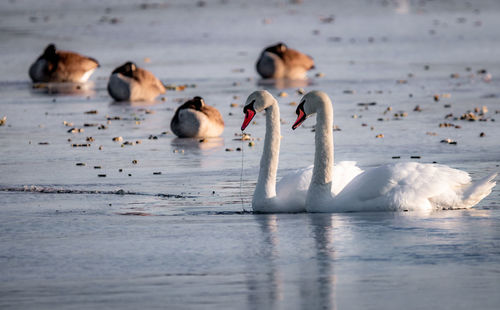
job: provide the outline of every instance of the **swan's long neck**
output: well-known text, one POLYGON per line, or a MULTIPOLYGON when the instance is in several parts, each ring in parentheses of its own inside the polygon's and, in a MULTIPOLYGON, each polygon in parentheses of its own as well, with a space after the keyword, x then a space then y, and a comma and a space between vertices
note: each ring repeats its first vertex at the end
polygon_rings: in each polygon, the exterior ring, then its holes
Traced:
POLYGON ((260 163, 260 167, 258 181, 255 189, 253 201, 272 198, 276 196, 276 176, 278 167, 280 143, 280 116, 278 104, 276 102, 266 109, 266 131, 263 151, 260 163))
POLYGON ((325 197, 330 196, 333 173, 334 154, 333 137, 333 108, 330 102, 325 102, 321 101, 321 105, 317 108, 317 119, 315 131, 315 152, 313 173, 310 187, 308 193, 308 200, 318 198, 318 195, 325 197))

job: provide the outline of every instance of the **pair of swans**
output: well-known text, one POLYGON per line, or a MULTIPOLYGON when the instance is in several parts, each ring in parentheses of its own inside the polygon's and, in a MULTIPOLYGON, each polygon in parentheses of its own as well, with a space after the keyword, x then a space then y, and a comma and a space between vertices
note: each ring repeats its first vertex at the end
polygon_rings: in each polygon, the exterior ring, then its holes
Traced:
POLYGON ((296 130, 310 115, 317 114, 314 167, 304 168, 285 176, 276 185, 276 175, 279 157, 280 135, 279 106, 275 98, 268 91, 256 91, 249 96, 244 107, 245 119, 242 125, 242 131, 246 128, 256 113, 266 110, 266 132, 258 179, 252 202, 253 210, 257 212, 275 213, 280 212, 340 212, 373 211, 430 211, 434 210, 471 208, 490 193, 495 184, 496 173, 490 175, 473 183, 468 173, 442 165, 410 162, 384 165, 363 171, 352 162, 340 162, 334 166, 333 141, 333 108, 329 97, 324 92, 314 91, 306 94, 297 108, 298 117, 292 128, 296 130))

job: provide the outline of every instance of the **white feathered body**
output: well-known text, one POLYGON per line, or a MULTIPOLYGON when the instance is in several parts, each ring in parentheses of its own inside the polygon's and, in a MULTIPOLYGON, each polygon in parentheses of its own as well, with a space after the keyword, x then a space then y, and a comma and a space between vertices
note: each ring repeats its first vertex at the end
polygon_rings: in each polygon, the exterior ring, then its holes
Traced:
MULTIPOLYGON (((493 180, 497 174, 493 174, 474 183, 471 182, 471 178, 467 172, 436 164, 425 164, 413 162, 384 165, 366 170, 357 176, 336 195, 332 196, 330 202, 322 200, 311 195, 307 210, 311 212, 387 211, 429 211, 451 209, 462 209, 472 207, 489 194, 496 183, 493 180)), ((337 176, 334 171, 333 181, 337 176)))
POLYGON ((366 170, 357 176, 336 195, 331 195, 331 185, 335 182, 336 174, 331 168, 334 157, 333 134, 333 108, 330 98, 324 92, 312 91, 305 95, 300 106, 303 115, 311 115, 317 113, 315 139, 315 165, 311 182, 306 199, 306 208, 308 212, 348 212, 371 211, 421 211, 428 212, 436 210, 470 208, 491 193, 492 188, 497 184, 492 180, 496 177, 496 172, 473 183, 468 173, 442 165, 412 162, 388 164, 366 170))
MULTIPOLYGON (((283 176, 276 185, 276 196, 271 202, 267 200, 263 199, 259 201, 260 196, 254 196, 253 208, 255 212, 278 213, 283 212, 296 213, 305 211, 306 199, 308 190, 311 180, 313 169, 313 165, 293 171, 283 176)), ((332 195, 336 195, 359 174, 363 172, 354 161, 343 161, 334 165, 333 170, 336 176, 331 188, 332 195)))

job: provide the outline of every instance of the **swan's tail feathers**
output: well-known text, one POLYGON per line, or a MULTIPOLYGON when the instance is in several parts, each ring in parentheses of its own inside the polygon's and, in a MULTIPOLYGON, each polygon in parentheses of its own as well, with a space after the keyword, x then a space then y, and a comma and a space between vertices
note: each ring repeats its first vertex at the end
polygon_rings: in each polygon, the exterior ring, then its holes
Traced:
POLYGON ((472 184, 464 191, 463 196, 463 203, 464 207, 468 208, 473 206, 480 202, 484 198, 490 194, 493 188, 496 184, 496 181, 493 180, 497 177, 497 173, 492 173, 492 174, 483 178, 472 184))

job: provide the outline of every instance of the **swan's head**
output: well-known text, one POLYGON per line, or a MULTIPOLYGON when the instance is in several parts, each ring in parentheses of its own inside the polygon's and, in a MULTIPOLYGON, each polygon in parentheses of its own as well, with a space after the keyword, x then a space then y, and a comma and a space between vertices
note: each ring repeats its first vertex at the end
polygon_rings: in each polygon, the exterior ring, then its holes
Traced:
POLYGON ((245 118, 241 128, 242 132, 246 128, 256 114, 256 113, 260 112, 277 103, 276 99, 266 90, 261 90, 259 91, 255 91, 249 95, 246 101, 243 111, 245 115, 245 118))
POLYGON ((319 111, 317 110, 322 108, 326 105, 327 106, 331 106, 331 101, 328 95, 321 91, 312 91, 303 96, 301 101, 296 110, 297 118, 295 122, 292 127, 293 131, 297 128, 309 117, 319 111))

